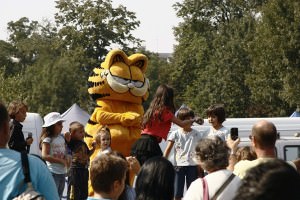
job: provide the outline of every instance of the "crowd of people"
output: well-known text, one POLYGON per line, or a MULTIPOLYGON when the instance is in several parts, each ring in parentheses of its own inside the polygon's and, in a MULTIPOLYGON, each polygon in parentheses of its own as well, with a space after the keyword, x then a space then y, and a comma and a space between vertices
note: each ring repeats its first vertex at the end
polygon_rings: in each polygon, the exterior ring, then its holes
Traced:
MULTIPOLYGON (((84 125, 76 121, 69 124, 69 133, 62 133, 62 124, 64 120, 58 112, 52 112, 45 115, 40 141, 41 157, 28 154, 32 186, 47 199, 61 199, 65 188, 67 191, 67 199, 74 200, 181 200, 206 200, 210 199, 227 200, 253 200, 300 199, 300 160, 291 161, 287 162, 276 158, 276 149, 277 131, 274 124, 265 120, 259 121, 253 125, 251 136, 251 146, 239 147, 240 139, 231 138, 229 131, 223 124, 226 119, 225 110, 222 105, 212 105, 206 111, 208 121, 211 125, 207 131, 200 132, 192 128, 194 122, 202 124, 203 120, 187 107, 180 108, 177 113, 174 104, 174 92, 172 88, 166 85, 160 85, 157 90, 143 118, 141 136, 131 148, 131 156, 125 157, 111 148, 111 137, 109 127, 103 126, 98 130, 91 150, 82 139, 87 136, 84 130, 84 125), (168 141, 166 149, 162 151, 159 144, 163 139, 168 141), (101 150, 91 162, 90 157, 97 147, 101 150), (168 160, 172 149, 174 149, 174 164, 168 160), (172 122, 180 127, 170 133, 172 122), (88 184, 93 188, 93 194, 89 193, 88 184), (67 189, 65 187, 65 177, 68 177, 67 189)), ((26 190, 22 168, 21 152, 29 152, 28 147, 33 141, 32 137, 24 138, 21 122, 25 120, 28 107, 24 102, 13 101, 7 108, 2 102, 0 107, 0 199, 13 199, 26 190)))

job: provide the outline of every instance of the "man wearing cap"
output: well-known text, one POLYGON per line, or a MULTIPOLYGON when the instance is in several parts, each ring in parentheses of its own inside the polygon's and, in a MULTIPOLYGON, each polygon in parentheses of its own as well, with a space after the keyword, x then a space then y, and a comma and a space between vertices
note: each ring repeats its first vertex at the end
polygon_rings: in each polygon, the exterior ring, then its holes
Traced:
MULTIPOLYGON (((24 178, 21 161, 21 154, 18 152, 7 148, 7 144, 9 140, 10 136, 9 127, 9 120, 8 113, 4 105, 0 102, 0 173, 0 199, 12 199, 21 193, 25 191, 26 187, 24 183, 24 178)), ((59 197, 55 185, 54 181, 46 165, 42 162, 40 158, 32 155, 28 155, 30 174, 31 181, 35 190, 42 194, 46 199, 51 199, 55 200, 59 199, 59 197)))
POLYGON ((66 143, 64 137, 61 133, 62 129, 62 122, 64 121, 61 116, 59 112, 51 112, 44 117, 44 122, 43 129, 40 142, 41 146, 42 153, 42 157, 46 162, 49 169, 53 176, 60 198, 61 198, 64 190, 65 184, 65 178, 66 174, 70 161, 67 156, 66 143))

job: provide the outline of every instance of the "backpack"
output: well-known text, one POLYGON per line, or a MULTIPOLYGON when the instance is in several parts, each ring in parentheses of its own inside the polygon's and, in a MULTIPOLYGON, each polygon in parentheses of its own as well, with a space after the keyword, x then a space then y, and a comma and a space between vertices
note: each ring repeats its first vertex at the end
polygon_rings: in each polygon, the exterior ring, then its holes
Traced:
POLYGON ((24 179, 24 183, 28 185, 27 186, 26 190, 12 200, 45 200, 45 199, 42 194, 38 193, 40 192, 35 191, 31 182, 29 166, 28 157, 26 152, 21 152, 21 157, 23 173, 25 178, 24 179))
MULTIPOLYGON (((10 132, 10 137, 11 137, 14 131, 14 127, 13 120, 10 120, 9 124, 10 132)), ((14 143, 12 140, 11 142, 11 138, 8 143, 9 148, 12 149, 13 149, 14 143)))

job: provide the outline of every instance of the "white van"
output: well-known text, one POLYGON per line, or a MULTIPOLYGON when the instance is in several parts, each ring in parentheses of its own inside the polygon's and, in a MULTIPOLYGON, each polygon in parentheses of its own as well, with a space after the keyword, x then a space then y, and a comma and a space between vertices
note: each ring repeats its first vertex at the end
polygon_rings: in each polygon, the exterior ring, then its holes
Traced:
MULTIPOLYGON (((223 125, 229 129, 233 127, 237 127, 239 131, 239 137, 248 137, 251 133, 252 126, 257 122, 261 120, 266 120, 271 122, 274 123, 277 129, 278 133, 282 136, 291 136, 297 133, 300 133, 300 117, 275 117, 271 118, 228 118, 224 121, 223 125)), ((197 130, 202 131, 207 130, 210 126, 207 119, 205 119, 203 125, 199 125, 195 124, 194 128, 197 130)))
POLYGON ((39 144, 40 136, 42 132, 43 119, 42 118, 39 113, 31 113, 27 112, 27 114, 26 118, 24 122, 22 122, 23 128, 22 130, 24 134, 24 138, 27 138, 28 134, 28 133, 32 133, 33 141, 33 142, 30 147, 30 152, 28 153, 39 155, 41 155, 41 152, 39 148, 39 144))
MULTIPOLYGON (((264 119, 270 121, 274 123, 277 129, 280 138, 276 142, 276 149, 278 157, 279 158, 283 159, 288 161, 293 160, 300 158, 300 117, 277 117, 275 118, 227 118, 223 125, 229 129, 233 127, 237 127, 239 131, 239 136, 241 140, 240 146, 251 146, 249 136, 251 133, 252 126, 257 122, 264 119)), ((192 127, 200 132, 206 130, 211 126, 206 118, 203 125, 196 125, 192 127)), ((163 152, 166 147, 167 141, 163 141, 160 145, 163 152)), ((169 160, 173 162, 172 157, 173 159, 173 149, 170 153, 169 160)), ((171 131, 175 130, 179 127, 172 124, 171 131)))
MULTIPOLYGON (((276 142, 276 149, 277 157, 287 161, 290 161, 295 160, 300 158, 300 137, 296 136, 284 136, 279 138, 278 138, 276 142)), ((251 146, 251 142, 249 138, 243 137, 242 136, 239 146, 251 146)))

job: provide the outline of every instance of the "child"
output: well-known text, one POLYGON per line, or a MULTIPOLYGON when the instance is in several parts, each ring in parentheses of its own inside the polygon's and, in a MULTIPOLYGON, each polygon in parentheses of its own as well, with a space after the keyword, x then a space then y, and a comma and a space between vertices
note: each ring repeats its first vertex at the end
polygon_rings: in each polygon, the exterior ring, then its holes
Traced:
MULTIPOLYGON (((172 132, 168 137, 168 143, 164 153, 164 156, 167 158, 175 143, 174 159, 175 177, 175 191, 174 195, 176 200, 180 200, 183 196, 184 185, 186 179, 187 190, 191 183, 198 178, 198 165, 193 160, 195 148, 199 139, 203 138, 203 134, 194 129, 191 128, 191 125, 187 125, 172 132)), ((193 119, 195 116, 194 112, 190 109, 186 107, 179 109, 177 117, 181 120, 186 120, 193 119)))
POLYGON ((229 133, 228 129, 221 124, 225 121, 225 111, 223 106, 221 105, 213 105, 209 107, 206 112, 208 117, 208 121, 211 125, 211 127, 206 131, 206 135, 209 137, 217 136, 221 138, 224 141, 226 141, 227 137, 228 137, 229 133))
POLYGON ((136 200, 173 200, 174 194, 174 180, 175 174, 173 166, 170 161, 163 157, 154 157, 147 160, 141 168, 136 181, 136 200))
POLYGON ((64 121, 61 116, 59 112, 51 112, 44 117, 43 131, 41 136, 40 145, 42 152, 42 157, 45 161, 55 181, 60 198, 61 198, 64 190, 65 182, 66 170, 69 164, 67 157, 66 143, 64 138, 61 133, 62 129, 62 122, 64 121))
POLYGON ((20 101, 14 101, 10 103, 8 107, 8 111, 9 115, 12 120, 10 124, 11 132, 11 136, 8 144, 9 148, 20 152, 25 151, 29 152, 30 145, 31 145, 33 141, 33 137, 27 137, 25 141, 24 135, 22 131, 23 125, 20 123, 25 120, 26 116, 26 111, 27 113, 28 108, 26 104, 20 101))
POLYGON ((95 157, 91 164, 90 171, 90 178, 93 190, 94 190, 94 197, 88 197, 88 200, 117 200, 123 191, 125 186, 126 173, 128 169, 128 163, 123 159, 117 156, 108 154, 103 154, 103 155, 95 157))
POLYGON ((141 138, 137 140, 132 147, 131 154, 137 158, 141 165, 147 160, 152 157, 157 156, 162 156, 163 154, 160 148, 159 143, 164 139, 166 140, 168 134, 171 127, 172 122, 176 124, 181 127, 191 126, 195 119, 190 119, 182 121, 174 116, 175 108, 173 100, 174 98, 174 93, 172 88, 166 85, 160 85, 157 89, 156 93, 150 105, 143 118, 143 124, 142 122, 143 129, 141 134, 141 138))
POLYGON ((106 126, 102 126, 104 127, 101 127, 96 135, 96 138, 95 138, 97 146, 100 146, 100 151, 99 149, 98 155, 104 154, 112 152, 112 150, 110 146, 111 144, 111 138, 110 129, 106 126))
POLYGON ((136 195, 135 190, 134 188, 130 186, 130 176, 129 171, 130 169, 134 171, 136 175, 137 174, 138 174, 139 169, 140 171, 140 166, 137 160, 133 157, 129 157, 125 158, 121 153, 116 151, 112 151, 109 155, 114 155, 119 157, 125 160, 128 164, 128 168, 129 168, 126 173, 125 186, 124 190, 123 191, 119 197, 118 200, 134 200, 136 199, 136 195))
POLYGON ((245 146, 241 147, 238 147, 235 154, 236 156, 236 160, 237 160, 236 162, 243 160, 249 160, 251 161, 257 159, 257 157, 255 151, 253 151, 253 149, 249 146, 245 146))
POLYGON ((95 146, 91 151, 83 140, 85 135, 84 126, 80 123, 76 121, 70 123, 69 131, 71 136, 70 140, 67 144, 72 153, 72 160, 68 180, 68 190, 67 199, 86 199, 88 196, 88 183, 89 173, 88 169, 89 165, 89 156, 93 153, 95 146))

